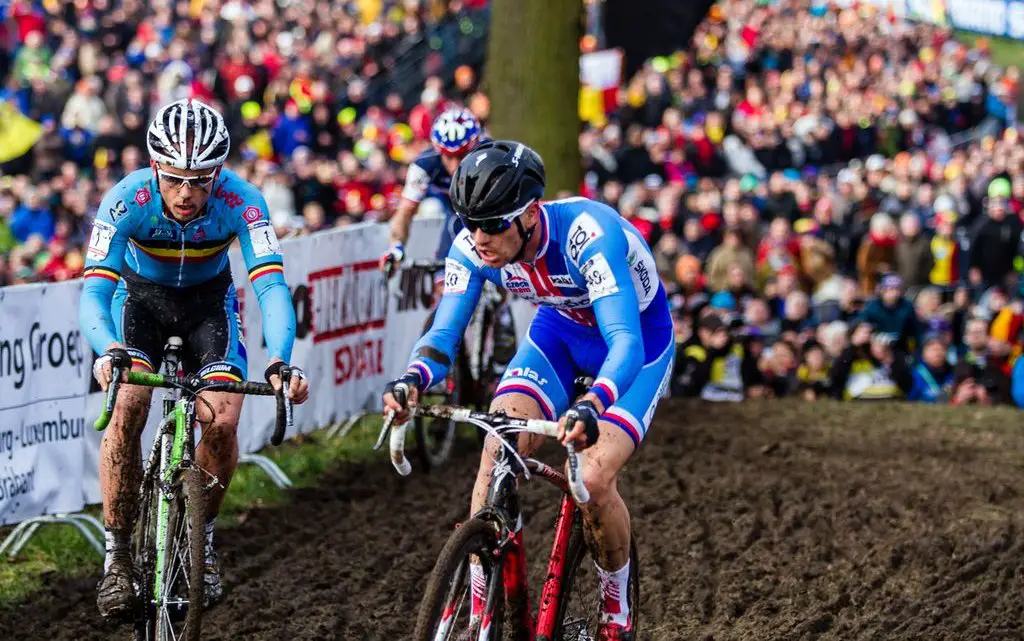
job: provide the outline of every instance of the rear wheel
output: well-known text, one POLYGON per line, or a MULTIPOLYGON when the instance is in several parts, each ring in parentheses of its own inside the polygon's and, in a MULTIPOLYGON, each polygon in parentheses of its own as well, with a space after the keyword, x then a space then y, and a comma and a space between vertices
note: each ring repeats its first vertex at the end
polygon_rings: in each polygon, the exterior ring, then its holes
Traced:
POLYGON ((502 562, 495 529, 492 523, 475 518, 465 523, 452 534, 439 556, 428 582, 418 614, 414 637, 415 641, 461 641, 465 639, 495 641, 501 641, 504 612, 504 597, 502 562), (488 605, 480 623, 470 620, 471 598, 470 563, 473 558, 479 559, 487 583, 488 605), (481 635, 481 628, 487 629, 487 634, 481 635))
MULTIPOLYGON (((567 546, 561 592, 554 641, 587 641, 597 638, 598 616, 596 605, 600 603, 600 586, 594 562, 584 560, 589 556, 582 526, 582 515, 578 513, 567 546)), ((639 563, 635 539, 631 534, 630 555, 630 574, 628 584, 628 603, 630 614, 630 624, 636 638, 638 639, 640 599, 639 576, 639 563)))

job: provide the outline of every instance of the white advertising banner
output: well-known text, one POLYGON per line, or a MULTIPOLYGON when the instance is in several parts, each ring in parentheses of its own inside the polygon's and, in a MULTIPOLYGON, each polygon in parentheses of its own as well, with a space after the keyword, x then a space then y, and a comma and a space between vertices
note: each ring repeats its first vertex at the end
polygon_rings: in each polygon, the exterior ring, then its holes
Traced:
MULTIPOLYGON (((285 259, 285 277, 296 305, 297 334, 291 362, 305 370, 311 385, 310 401, 294 410, 296 429, 305 433, 343 419, 363 409, 378 409, 380 392, 387 379, 403 371, 409 353, 428 314, 430 305, 429 295, 419 295, 429 284, 429 275, 414 283, 410 269, 385 284, 377 262, 388 246, 388 227, 376 224, 363 224, 282 242, 285 259)), ((267 363, 258 305, 253 304, 251 292, 241 293, 247 285, 244 265, 233 256, 235 282, 240 295, 251 379, 260 380, 267 363)), ((242 451, 255 451, 266 445, 274 427, 274 400, 270 398, 247 398, 239 432, 242 451)), ((443 221, 436 219, 414 219, 407 250, 409 260, 432 257, 443 221)))
POLYGON ((84 432, 91 427, 85 416, 85 396, 88 386, 91 364, 88 348, 80 335, 77 312, 82 283, 76 281, 56 284, 23 286, 0 289, 0 526, 43 514, 79 511, 84 505, 82 485, 83 472, 84 432))
MULTIPOLYGON (((345 419, 362 410, 378 410, 385 381, 401 375, 432 308, 433 274, 423 269, 404 268, 386 284, 376 262, 388 245, 388 226, 377 224, 363 224, 282 241, 286 279, 296 311, 297 329, 291 362, 305 370, 311 385, 310 401, 294 408, 296 431, 308 432, 345 419)), ((72 403, 85 421, 75 467, 50 467, 52 479, 73 478, 80 488, 77 502, 91 504, 101 502, 98 475, 100 436, 90 426, 102 407, 103 393, 88 393, 91 362, 85 342, 77 353, 86 355, 75 398, 61 402, 72 403), (71 477, 64 473, 65 469, 78 470, 71 477)), ((237 251, 232 256, 233 275, 239 299, 251 380, 261 380, 268 360, 263 338, 260 311, 250 286, 244 263, 237 251)), ((248 397, 245 402, 238 430, 239 450, 247 454, 266 447, 275 425, 275 400, 269 397, 248 397)), ((37 292, 35 299, 22 301, 16 326, 28 332, 34 319, 53 316, 77 331, 77 311, 81 282, 73 283, 58 315, 40 307, 45 302, 37 292)), ((434 258, 443 218, 415 218, 406 248, 407 261, 434 258)), ((7 338, 4 313, 0 313, 0 390, 18 380, 25 361, 12 358, 8 367, 2 341, 7 338)), ((511 303, 518 337, 522 338, 536 309, 533 305, 517 299, 511 303)), ((162 391, 157 390, 141 445, 147 455, 159 416, 162 391)), ((0 428, 0 484, 6 472, 4 437, 9 422, 5 420, 0 428)), ((16 487, 26 484, 23 471, 19 477, 10 474, 16 487)), ((0 396, 0 406, 17 403, 4 394, 0 396)), ((0 521, 4 513, 4 490, 0 488, 0 521)), ((54 389, 68 390, 63 377, 54 389)), ((20 512, 16 520, 39 513, 20 512)), ((11 332, 11 345, 20 334, 11 332)), ((61 410, 57 408, 58 431, 61 410)))

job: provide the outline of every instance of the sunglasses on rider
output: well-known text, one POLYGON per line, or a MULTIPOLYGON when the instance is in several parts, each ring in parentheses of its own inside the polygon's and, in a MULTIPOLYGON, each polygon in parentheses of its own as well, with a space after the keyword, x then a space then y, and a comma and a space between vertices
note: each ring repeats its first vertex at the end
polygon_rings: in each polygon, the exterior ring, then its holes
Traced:
POLYGON ((464 227, 472 234, 479 230, 488 235, 498 235, 508 230, 516 218, 525 212, 534 201, 531 200, 522 207, 501 217, 491 218, 478 221, 472 220, 465 217, 460 217, 464 227))
POLYGON ((159 179, 165 182, 166 185, 173 188, 179 188, 187 185, 191 188, 196 188, 208 191, 211 187, 216 179, 217 175, 217 169, 209 173, 196 176, 185 176, 157 169, 157 174, 159 179))

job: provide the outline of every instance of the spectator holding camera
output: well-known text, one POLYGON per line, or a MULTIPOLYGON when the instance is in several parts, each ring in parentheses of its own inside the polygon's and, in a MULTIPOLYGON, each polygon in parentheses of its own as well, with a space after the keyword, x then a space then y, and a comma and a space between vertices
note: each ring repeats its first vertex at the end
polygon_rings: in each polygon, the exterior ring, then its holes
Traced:
POLYGON ((888 332, 876 332, 870 323, 861 320, 853 326, 850 338, 850 344, 843 352, 832 367, 832 397, 841 400, 889 400, 902 398, 912 389, 912 373, 903 352, 897 348, 892 334, 888 332))

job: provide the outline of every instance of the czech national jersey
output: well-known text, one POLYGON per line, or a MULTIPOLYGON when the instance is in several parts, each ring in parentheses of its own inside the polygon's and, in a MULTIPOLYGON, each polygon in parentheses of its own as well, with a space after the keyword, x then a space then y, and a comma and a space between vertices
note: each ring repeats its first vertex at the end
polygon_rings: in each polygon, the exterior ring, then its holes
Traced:
POLYGON ((663 286, 658 277, 653 255, 638 231, 610 207, 583 197, 543 203, 536 233, 540 235, 540 245, 534 261, 511 264, 499 269, 486 266, 477 253, 469 230, 460 231, 446 259, 444 294, 431 330, 415 345, 411 368, 419 373, 427 387, 444 376, 478 299, 485 279, 541 307, 522 348, 506 371, 498 392, 523 392, 535 398, 548 418, 554 418, 567 406, 576 374, 595 376, 594 390, 607 408, 604 418, 617 417, 636 443, 642 438, 656 402, 668 381, 674 349, 672 323, 663 286), (636 403, 629 404, 627 396, 635 388, 636 403))

